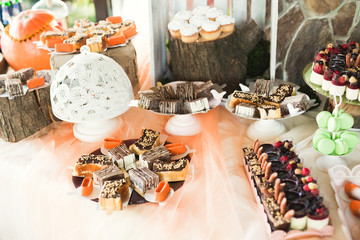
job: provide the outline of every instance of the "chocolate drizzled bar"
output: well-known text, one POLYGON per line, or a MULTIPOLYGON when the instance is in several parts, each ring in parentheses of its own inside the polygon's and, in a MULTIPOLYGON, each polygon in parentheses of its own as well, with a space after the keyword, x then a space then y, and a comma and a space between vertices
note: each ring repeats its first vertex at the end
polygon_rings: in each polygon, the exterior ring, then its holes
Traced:
POLYGON ((100 184, 101 188, 106 180, 107 181, 122 179, 124 178, 124 173, 117 167, 113 165, 110 166, 94 172, 93 175, 95 183, 96 184, 100 184))
POLYGON ((8 93, 10 97, 20 96, 24 95, 24 94, 21 81, 22 80, 18 79, 14 78, 16 79, 6 79, 5 82, 5 89, 8 93))
POLYGON ((179 100, 164 100, 159 102, 159 109, 161 113, 170 114, 177 114, 181 112, 181 101, 179 100))
POLYGON ((195 94, 197 98, 201 98, 204 97, 210 99, 214 98, 213 97, 212 93, 210 92, 213 88, 214 90, 214 85, 212 81, 208 81, 196 87, 195 94))
POLYGON ((92 164, 107 165, 112 165, 113 163, 111 157, 102 155, 85 154, 81 156, 76 163, 78 165, 92 164))
POLYGON ((153 170, 154 172, 167 171, 179 171, 183 170, 186 166, 187 164, 187 160, 183 158, 179 160, 171 162, 166 162, 159 160, 154 161, 153 166, 153 170))
POLYGON ((181 99, 185 101, 191 101, 195 99, 196 98, 195 93, 195 87, 193 83, 191 82, 187 82, 183 83, 180 83, 176 85, 176 95, 178 99, 181 99))
POLYGON ((111 156, 113 160, 113 161, 117 163, 118 167, 123 168, 126 170, 130 169, 135 167, 135 157, 134 153, 131 152, 124 143, 123 143, 118 146, 108 150, 108 151, 111 156))
POLYGON ((156 94, 160 99, 176 99, 176 95, 172 86, 168 85, 164 86, 158 86, 154 88, 152 88, 156 94))
POLYGON ((254 86, 254 93, 260 96, 267 97, 269 95, 270 89, 270 80, 261 79, 257 79, 254 86))
POLYGON ((190 101, 186 101, 184 104, 184 109, 185 107, 186 112, 194 113, 206 111, 210 109, 209 103, 207 98, 201 98, 194 100, 190 101))
POLYGON ((139 168, 137 169, 131 169, 129 172, 130 180, 135 187, 135 188, 139 189, 142 193, 146 193, 146 191, 150 190, 158 186, 159 182, 159 178, 158 175, 151 171, 147 168, 139 168))
POLYGON ((274 94, 277 95, 287 97, 295 94, 295 90, 293 86, 289 84, 280 84, 277 88, 274 94))
POLYGON ((159 99, 154 92, 141 92, 140 94, 139 101, 139 105, 145 109, 149 110, 158 111, 159 109, 159 99))
POLYGON ((171 156, 171 153, 162 145, 154 148, 141 154, 140 155, 139 159, 142 165, 143 166, 149 168, 151 171, 153 168, 153 162, 156 160, 169 161, 171 156))
POLYGON ((11 74, 9 74, 9 78, 11 78, 20 79, 22 84, 26 84, 27 82, 27 80, 32 79, 34 76, 34 69, 32 68, 25 68, 20 70, 19 70, 11 74))

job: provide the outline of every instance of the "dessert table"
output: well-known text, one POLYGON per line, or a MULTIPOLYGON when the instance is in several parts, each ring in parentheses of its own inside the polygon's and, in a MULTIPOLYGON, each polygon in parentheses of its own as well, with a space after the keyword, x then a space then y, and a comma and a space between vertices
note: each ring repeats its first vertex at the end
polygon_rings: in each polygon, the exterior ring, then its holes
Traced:
MULTIPOLYGON (((192 158, 195 170, 193 178, 188 178, 182 188, 178 190, 166 205, 162 207, 151 203, 129 206, 123 211, 114 212, 110 214, 100 210, 96 203, 75 195, 71 178, 72 170, 68 168, 84 153, 88 153, 100 147, 102 143, 82 143, 74 138, 72 132, 72 124, 63 122, 55 123, 31 137, 15 144, 1 141, 2 157, 0 189, 3 196, 0 201, 0 210, 2 217, 0 221, 1 239, 104 239, 117 238, 138 239, 142 238, 153 239, 237 239, 267 239, 262 213, 257 205, 243 166, 241 146, 252 143, 245 135, 247 126, 251 124, 251 120, 239 120, 223 107, 219 107, 214 110, 198 116, 202 129, 201 133, 192 137, 179 137, 169 136, 169 141, 182 141, 189 145, 191 149, 197 149, 192 158)), ((289 130, 279 138, 294 141, 300 157, 318 180, 320 187, 320 194, 325 197, 325 203, 330 210, 331 221, 335 226, 334 239, 340 239, 343 235, 337 213, 337 207, 328 176, 315 168, 315 159, 320 156, 311 146, 311 136, 317 127, 313 118, 317 112, 313 111, 283 122, 289 130)), ((118 118, 118 128, 115 135, 127 140, 139 137, 141 126, 164 132, 164 126, 169 117, 155 114, 132 107, 130 110, 118 118)), ((360 149, 356 149, 346 159, 355 160, 360 149)), ((350 162, 350 166, 356 162, 350 162)))

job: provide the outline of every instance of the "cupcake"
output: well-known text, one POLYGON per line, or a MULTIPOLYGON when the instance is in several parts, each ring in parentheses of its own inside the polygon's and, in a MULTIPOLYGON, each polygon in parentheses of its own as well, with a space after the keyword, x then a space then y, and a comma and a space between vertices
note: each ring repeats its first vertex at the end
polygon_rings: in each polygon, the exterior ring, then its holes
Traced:
MULTIPOLYGON (((324 72, 322 84, 322 90, 327 91, 329 91, 330 90, 331 82, 333 75, 333 71, 331 69, 327 68, 326 68, 324 72)), ((338 70, 337 72, 336 70, 337 74, 339 74, 338 70)))
POLYGON ((215 21, 217 17, 224 15, 223 11, 219 9, 215 8, 212 8, 207 11, 205 16, 210 20, 215 21))
POLYGON ((195 26, 199 29, 201 28, 199 27, 201 27, 203 23, 211 21, 206 17, 201 15, 194 15, 196 16, 192 16, 189 20, 189 23, 195 26))
POLYGON ((177 12, 174 16, 173 20, 176 21, 187 21, 191 18, 192 14, 190 11, 180 11, 178 12, 177 12))
POLYGON ((288 210, 294 210, 295 212, 294 216, 291 219, 290 228, 293 229, 301 230, 306 228, 307 220, 307 211, 306 207, 303 203, 299 202, 293 202, 288 204, 288 210))
POLYGON ((170 32, 171 36, 175 38, 179 38, 181 37, 180 30, 181 26, 185 24, 186 24, 184 20, 184 22, 178 21, 172 21, 168 23, 168 29, 170 32))
POLYGON ((357 79, 353 76, 352 76, 347 84, 346 93, 346 98, 349 100, 356 100, 358 99, 359 91, 359 87, 357 81, 357 79))
POLYGON ((348 81, 348 76, 345 74, 339 77, 334 74, 330 88, 330 94, 333 95, 338 96, 342 96, 345 92, 346 85, 348 81))
POLYGON ((215 40, 220 36, 221 32, 220 24, 218 22, 210 21, 202 24, 200 32, 201 35, 204 40, 209 41, 215 40))
POLYGON ((195 9, 194 8, 192 13, 195 15, 201 15, 205 16, 205 15, 210 8, 209 6, 197 6, 195 9))
POLYGON ((198 28, 196 26, 189 24, 183 24, 180 29, 181 39, 183 42, 188 43, 196 42, 197 41, 199 36, 198 32, 198 28))
POLYGON ((222 32, 227 33, 233 32, 234 30, 234 28, 235 18, 233 18, 229 16, 225 15, 222 15, 218 17, 217 16, 216 21, 220 23, 222 30, 222 32))
POLYGON ((322 85, 323 78, 325 66, 325 60, 323 59, 319 59, 321 60, 315 60, 315 62, 313 66, 312 71, 310 78, 310 81, 315 84, 318 85, 322 85))

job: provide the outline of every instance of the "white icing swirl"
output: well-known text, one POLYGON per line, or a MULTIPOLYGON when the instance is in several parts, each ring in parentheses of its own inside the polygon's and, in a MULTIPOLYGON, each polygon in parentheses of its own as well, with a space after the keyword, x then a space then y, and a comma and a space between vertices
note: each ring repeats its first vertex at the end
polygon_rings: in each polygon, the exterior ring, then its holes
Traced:
POLYGON ((189 21, 189 23, 199 28, 200 27, 201 27, 203 23, 209 21, 209 19, 207 17, 198 15, 194 15, 196 16, 192 16, 189 21))
POLYGON ((209 6, 198 6, 194 9, 193 10, 193 14, 196 15, 205 15, 206 13, 210 8, 209 6))
POLYGON ((172 21, 168 23, 168 29, 173 31, 177 31, 180 30, 181 26, 187 23, 184 22, 186 21, 180 22, 182 21, 172 21))
POLYGON ((216 18, 220 16, 224 15, 223 11, 219 9, 215 8, 213 8, 209 9, 206 13, 206 17, 209 18, 216 18))
POLYGON ((218 21, 221 25, 225 25, 235 23, 235 18, 229 17, 231 16, 223 15, 216 18, 217 23, 218 21))
POLYGON ((189 11, 180 11, 175 14, 173 19, 176 20, 184 20, 186 21, 190 19, 192 15, 193 14, 189 11))
POLYGON ((181 35, 186 36, 190 36, 198 32, 198 28, 196 26, 189 24, 185 24, 181 26, 180 31, 181 35))
POLYGON ((204 30, 208 32, 215 31, 219 29, 220 25, 221 24, 215 21, 209 21, 204 23, 203 23, 201 27, 204 30))

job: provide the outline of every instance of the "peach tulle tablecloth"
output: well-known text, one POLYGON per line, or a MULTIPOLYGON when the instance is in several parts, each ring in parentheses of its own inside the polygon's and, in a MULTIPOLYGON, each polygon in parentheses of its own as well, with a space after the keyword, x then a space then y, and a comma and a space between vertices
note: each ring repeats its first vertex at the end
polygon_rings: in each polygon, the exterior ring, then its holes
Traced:
MULTIPOLYGON (((246 129, 252 121, 235 117, 223 107, 219 107, 207 113, 197 115, 202 127, 201 133, 191 137, 181 137, 169 136, 169 141, 182 141, 196 150, 191 161, 195 169, 194 177, 187 179, 183 187, 178 190, 164 207, 149 203, 129 206, 123 211, 118 211, 111 214, 101 211, 96 203, 73 194, 74 188, 71 177, 72 173, 71 167, 82 154, 91 152, 100 147, 102 143, 83 143, 75 139, 72 132, 72 124, 64 122, 55 123, 31 137, 17 143, 8 143, 0 140, 1 157, 0 180, 1 197, 0 202, 0 239, 108 239, 263 239, 267 239, 262 213, 255 200, 242 163, 242 146, 252 143, 246 136, 246 129)), ((341 239, 343 235, 337 213, 337 207, 327 174, 319 172, 315 167, 315 159, 321 155, 311 148, 311 136, 316 129, 314 114, 309 113, 289 120, 283 121, 290 130, 277 139, 292 139, 299 154, 320 184, 320 192, 325 198, 325 202, 331 211, 332 222, 336 227, 333 239, 341 239)), ((118 127, 114 135, 123 139, 139 138, 141 127, 154 129, 164 133, 164 127, 169 117, 155 114, 147 111, 133 108, 118 118, 118 127)), ((140 62, 138 66, 146 66, 138 71, 142 76, 142 89, 150 89, 149 67, 148 62, 140 62)), ((358 149, 347 157, 355 160, 358 149)))

